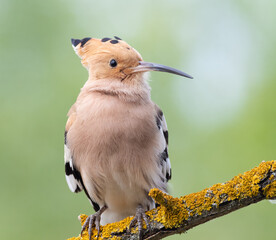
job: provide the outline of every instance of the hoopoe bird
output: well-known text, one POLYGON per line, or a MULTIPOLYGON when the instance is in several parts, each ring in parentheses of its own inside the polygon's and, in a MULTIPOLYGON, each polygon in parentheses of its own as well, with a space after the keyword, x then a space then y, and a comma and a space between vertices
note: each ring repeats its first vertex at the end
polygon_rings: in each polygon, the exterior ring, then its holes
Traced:
POLYGON ((166 122, 162 111, 150 98, 150 88, 147 80, 148 76, 144 73, 151 71, 158 71, 171 73, 189 78, 193 78, 185 73, 176 69, 162 65, 143 61, 141 55, 133 48, 118 37, 110 38, 97 39, 93 38, 71 39, 72 45, 76 53, 81 59, 81 63, 89 71, 89 77, 80 92, 75 102, 69 111, 65 131, 65 172, 68 185, 71 191, 76 193, 84 190, 96 213, 89 216, 82 228, 81 234, 88 225, 89 237, 91 240, 92 228, 95 224, 99 236, 100 226, 121 220, 129 216, 135 215, 130 224, 130 229, 137 223, 141 238, 143 221, 148 225, 148 220, 144 212, 155 207, 155 202, 148 196, 149 190, 155 187, 167 193, 167 183, 171 178, 171 166, 168 154, 168 131, 166 122))

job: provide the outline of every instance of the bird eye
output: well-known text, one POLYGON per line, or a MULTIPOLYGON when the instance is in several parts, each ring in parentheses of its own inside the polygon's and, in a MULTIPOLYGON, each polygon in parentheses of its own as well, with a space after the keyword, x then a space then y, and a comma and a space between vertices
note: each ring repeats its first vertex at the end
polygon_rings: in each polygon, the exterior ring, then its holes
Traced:
POLYGON ((113 68, 117 66, 117 63, 115 59, 111 59, 109 64, 111 64, 109 65, 113 68))

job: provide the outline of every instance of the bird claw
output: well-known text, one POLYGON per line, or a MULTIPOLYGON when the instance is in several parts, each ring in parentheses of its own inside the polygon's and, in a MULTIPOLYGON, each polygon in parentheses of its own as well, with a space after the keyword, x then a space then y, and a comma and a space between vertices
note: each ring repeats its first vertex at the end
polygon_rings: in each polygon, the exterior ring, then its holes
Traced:
POLYGON ((98 238, 100 233, 100 225, 101 215, 106 208, 105 206, 98 211, 94 214, 88 216, 85 222, 82 227, 81 232, 81 236, 86 227, 88 226, 88 228, 89 240, 91 240, 92 234, 92 228, 94 224, 97 231, 97 235, 96 238, 98 238))
POLYGON ((135 226, 136 222, 138 226, 139 238, 140 239, 142 239, 143 235, 143 220, 145 221, 147 230, 151 231, 150 230, 150 226, 148 218, 145 213, 145 211, 144 209, 140 204, 137 208, 136 213, 134 217, 131 221, 128 230, 129 233, 131 229, 131 228, 135 226))
POLYGON ((98 232, 97 237, 98 238, 100 230, 100 215, 96 213, 95 214, 88 216, 85 222, 82 227, 81 232, 81 237, 83 233, 83 232, 88 225, 88 228, 89 240, 91 240, 92 232, 92 228, 95 223, 95 228, 96 228, 98 232))

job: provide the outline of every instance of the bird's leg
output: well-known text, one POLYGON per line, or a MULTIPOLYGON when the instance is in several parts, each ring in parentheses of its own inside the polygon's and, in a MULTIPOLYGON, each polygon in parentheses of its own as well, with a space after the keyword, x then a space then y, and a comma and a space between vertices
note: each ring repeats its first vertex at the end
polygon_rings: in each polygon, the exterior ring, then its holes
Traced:
POLYGON ((94 214, 88 216, 85 222, 82 227, 81 232, 81 236, 86 227, 88 226, 89 240, 91 240, 92 231, 92 227, 94 223, 96 228, 98 232, 97 237, 99 237, 100 227, 101 214, 107 209, 107 206, 104 205, 103 207, 94 214))
POLYGON ((142 205, 138 205, 137 210, 136 208, 136 213, 134 217, 130 223, 129 227, 129 231, 137 223, 138 225, 139 239, 142 239, 143 233, 143 219, 145 222, 148 230, 150 230, 150 226, 148 218, 145 213, 145 211, 142 205))

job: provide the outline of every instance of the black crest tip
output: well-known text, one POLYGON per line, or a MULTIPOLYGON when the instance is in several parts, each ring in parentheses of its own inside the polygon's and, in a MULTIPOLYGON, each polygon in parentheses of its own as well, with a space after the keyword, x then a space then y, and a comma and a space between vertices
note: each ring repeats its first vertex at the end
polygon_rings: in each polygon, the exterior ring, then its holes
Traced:
POLYGON ((81 47, 82 47, 92 38, 88 37, 87 38, 83 38, 81 41, 81 47))
POLYGON ((104 37, 106 38, 101 39, 101 42, 106 42, 112 39, 110 38, 104 37))
POLYGON ((71 38, 71 42, 74 47, 75 47, 82 41, 79 39, 75 39, 71 38))
POLYGON ((110 43, 115 44, 119 43, 119 41, 117 40, 111 40, 110 43))

